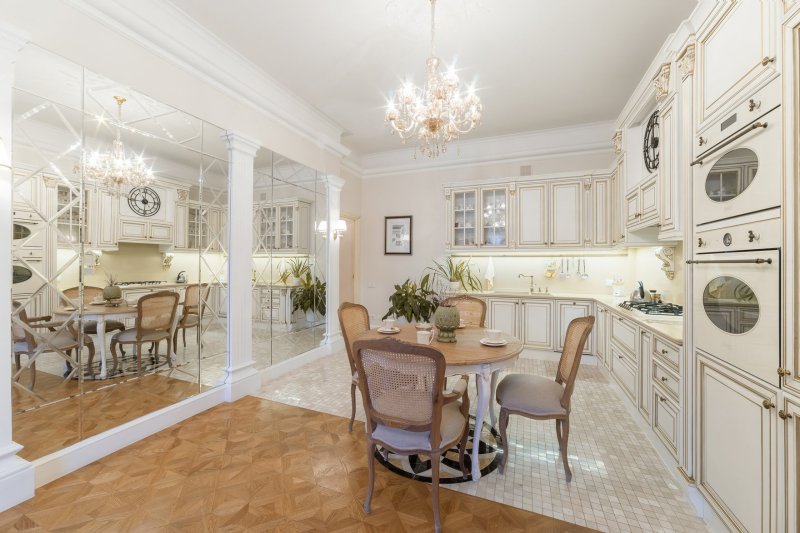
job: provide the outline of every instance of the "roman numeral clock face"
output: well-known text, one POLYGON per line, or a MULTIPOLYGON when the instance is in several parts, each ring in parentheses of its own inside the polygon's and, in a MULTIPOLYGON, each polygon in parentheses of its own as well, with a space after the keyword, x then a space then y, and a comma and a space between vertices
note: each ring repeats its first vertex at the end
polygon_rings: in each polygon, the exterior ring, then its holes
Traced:
POLYGON ((136 187, 129 192, 128 199, 128 204, 132 211, 137 214, 144 217, 149 217, 155 215, 160 209, 161 203, 160 198, 156 191, 149 187, 136 187))
POLYGON ((659 137, 660 133, 659 120, 659 114, 657 110, 650 117, 647 124, 644 137, 643 148, 643 153, 645 165, 648 171, 652 172, 658 168, 659 164, 659 137))

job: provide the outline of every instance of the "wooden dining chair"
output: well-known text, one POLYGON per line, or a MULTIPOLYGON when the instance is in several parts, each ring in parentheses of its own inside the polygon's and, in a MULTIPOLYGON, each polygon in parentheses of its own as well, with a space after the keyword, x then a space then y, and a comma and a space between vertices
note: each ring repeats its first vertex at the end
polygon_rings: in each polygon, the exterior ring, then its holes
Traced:
POLYGON ((368 310, 362 305, 346 302, 340 305, 338 315, 343 336, 350 369, 351 379, 351 415, 349 423, 349 431, 352 431, 356 410, 356 391, 358 384, 358 374, 354 360, 353 343, 358 336, 370 329, 368 310))
POLYGON ((458 309, 462 325, 477 327, 485 327, 486 309, 486 302, 478 298, 466 295, 460 295, 445 299, 441 304, 447 306, 454 306, 458 309))
MULTIPOLYGON (((83 298, 84 306, 89 305, 92 301, 103 298, 103 289, 98 287, 90 286, 85 285, 83 289, 83 298)), ((123 331, 127 328, 123 322, 115 320, 105 320, 105 332, 123 331)), ((83 320, 82 324, 84 334, 97 335, 97 321, 93 320, 83 320)), ((73 301, 77 300, 80 296, 80 287, 72 287, 63 290, 63 295, 67 298, 73 301)), ((121 345, 120 350, 123 356, 125 356, 125 351, 121 345)))
POLYGON ((155 361, 158 362, 159 348, 161 340, 167 340, 167 357, 169 361, 169 344, 172 339, 172 328, 175 318, 179 297, 178 293, 170 291, 160 291, 141 296, 137 303, 137 313, 135 327, 115 334, 111 341, 111 349, 114 365, 114 372, 116 372, 118 361, 116 350, 118 345, 131 344, 136 346, 137 370, 141 374, 142 362, 142 345, 146 343, 155 343, 155 361))
POLYGON ((469 427, 469 404, 466 379, 461 379, 452 392, 444 392, 446 360, 440 350, 427 346, 407 343, 389 338, 377 340, 362 340, 354 343, 354 356, 366 417, 367 456, 369 471, 369 484, 364 506, 365 512, 370 513, 374 485, 376 444, 398 455, 428 455, 431 461, 432 503, 436 532, 441 531, 439 503, 439 473, 441 456, 457 442, 459 447, 459 464, 463 474, 468 475, 464 459, 469 427))
POLYGON ((567 481, 571 481, 572 475, 568 462, 568 450, 570 402, 585 343, 593 327, 595 319, 592 315, 572 320, 568 326, 563 349, 554 381, 544 377, 526 374, 510 374, 502 379, 496 390, 496 400, 501 407, 499 421, 499 428, 502 442, 503 456, 499 469, 503 474, 508 458, 509 450, 507 432, 508 419, 510 415, 518 415, 537 420, 555 420, 557 438, 567 481))
MULTIPOLYGON (((67 363, 69 369, 65 377, 69 377, 78 366, 76 361, 71 358, 73 350, 77 351, 80 347, 79 336, 72 323, 52 322, 49 315, 33 317, 28 317, 27 312, 20 302, 12 301, 13 314, 17 317, 11 319, 11 331, 16 371, 14 377, 14 383, 18 382, 22 369, 21 356, 25 354, 28 358, 28 367, 31 373, 27 389, 33 392, 36 376, 36 363, 35 358, 41 353, 52 351, 57 353, 61 352, 67 363), (46 329, 54 333, 39 340, 31 331, 35 329, 46 329), (41 343, 46 346, 41 349, 41 343)), ((91 337, 84 335, 83 344, 89 351, 89 367, 90 369, 95 350, 91 337)))
POLYGON ((211 286, 207 283, 203 284, 191 284, 186 287, 184 295, 184 302, 181 316, 177 322, 173 338, 173 352, 177 352, 177 347, 178 331, 182 329, 183 347, 186 348, 186 330, 190 328, 198 328, 202 320, 208 300, 211 286))

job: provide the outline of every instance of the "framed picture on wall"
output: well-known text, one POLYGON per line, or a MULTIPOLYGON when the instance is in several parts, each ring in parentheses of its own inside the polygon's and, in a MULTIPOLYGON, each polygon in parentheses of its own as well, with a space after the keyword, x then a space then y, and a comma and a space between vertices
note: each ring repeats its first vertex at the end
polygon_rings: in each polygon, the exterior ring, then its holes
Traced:
POLYGON ((412 216, 395 216, 393 217, 385 217, 385 255, 412 255, 412 216))

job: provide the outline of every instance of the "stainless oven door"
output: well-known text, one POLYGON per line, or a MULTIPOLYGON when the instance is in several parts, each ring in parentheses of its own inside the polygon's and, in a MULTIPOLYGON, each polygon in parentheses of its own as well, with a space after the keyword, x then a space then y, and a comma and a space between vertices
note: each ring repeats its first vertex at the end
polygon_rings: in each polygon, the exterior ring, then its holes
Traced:
POLYGON ((781 165, 781 109, 777 108, 718 143, 719 149, 713 148, 693 163, 694 219, 698 225, 761 211, 781 205, 782 178, 781 165))
POLYGON ((767 250, 697 255, 694 262, 693 328, 696 347, 733 365, 771 384, 778 386, 780 381, 777 370, 780 366, 780 254, 778 250, 767 250))

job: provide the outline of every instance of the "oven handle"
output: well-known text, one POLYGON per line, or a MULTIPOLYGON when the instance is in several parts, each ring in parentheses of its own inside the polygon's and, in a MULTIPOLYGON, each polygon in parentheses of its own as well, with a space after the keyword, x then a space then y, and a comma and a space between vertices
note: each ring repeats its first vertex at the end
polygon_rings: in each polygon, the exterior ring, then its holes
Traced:
POLYGON ((707 152, 701 157, 692 162, 689 166, 702 165, 703 163, 703 159, 716 152, 752 131, 761 128, 767 128, 768 124, 767 122, 755 122, 748 128, 742 130, 738 133, 733 135, 707 152))
POLYGON ((728 260, 687 260, 685 264, 752 264, 750 263, 759 264, 772 264, 773 260, 770 258, 765 259, 761 258, 754 259, 728 260))

